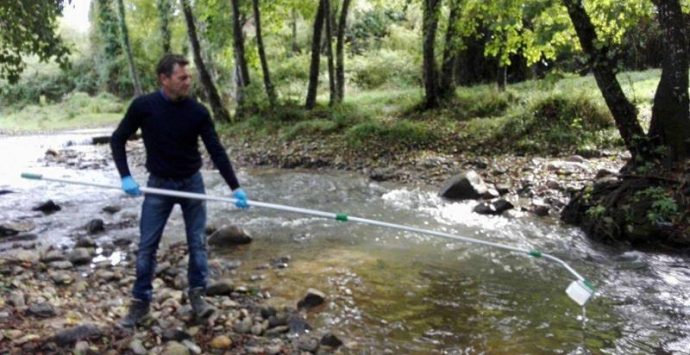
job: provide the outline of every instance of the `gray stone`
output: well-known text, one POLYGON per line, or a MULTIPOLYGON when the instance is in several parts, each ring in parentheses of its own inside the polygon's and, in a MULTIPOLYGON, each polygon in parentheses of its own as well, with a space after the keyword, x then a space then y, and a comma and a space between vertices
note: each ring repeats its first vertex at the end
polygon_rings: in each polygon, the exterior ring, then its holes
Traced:
POLYGON ((313 353, 317 351, 319 347, 319 340, 316 338, 306 334, 304 334, 295 339, 293 344, 300 350, 309 352, 313 353))
POLYGON ((189 355, 189 349, 184 345, 180 343, 175 341, 171 341, 171 342, 166 343, 164 348, 162 352, 160 353, 163 355, 189 355))
POLYGON ((316 307, 324 303, 326 297, 324 293, 318 290, 310 288, 307 292, 307 294, 302 300, 298 302, 297 307, 301 309, 302 307, 307 309, 311 308, 316 307))
POLYGON ((337 348, 344 344, 343 343, 338 337, 331 333, 326 333, 321 339, 320 344, 323 345, 329 346, 333 348, 337 348))
POLYGON ((439 194, 443 197, 448 199, 455 200, 476 199, 481 197, 487 192, 488 188, 480 176, 473 169, 466 172, 455 176, 450 179, 441 190, 439 194))
POLYGON ((207 296, 218 296, 229 295, 233 292, 234 288, 234 282, 230 279, 224 279, 213 283, 208 287, 206 292, 207 296))
POLYGON ((41 259, 42 262, 46 263, 50 263, 56 261, 61 261, 65 260, 65 256, 63 252, 59 250, 51 250, 47 252, 46 252, 41 259))
POLYGON ((33 304, 28 308, 28 313, 35 316, 43 318, 48 318, 56 316, 57 312, 52 304, 45 302, 33 304))
POLYGON ((134 339, 129 343, 129 348, 134 354, 139 355, 144 355, 148 353, 148 351, 144 346, 140 339, 134 339))
POLYGON ((248 244, 252 242, 252 237, 243 229, 237 226, 225 226, 220 229, 211 235, 208 240, 209 245, 224 247, 244 244, 248 244))
POLYGON ((511 203, 504 199, 500 199, 489 203, 483 202, 473 208, 473 212, 480 214, 489 215, 500 215, 505 211, 514 208, 514 207, 511 203))
POLYGON ((102 330, 97 326, 93 324, 85 324, 63 330, 58 333, 54 336, 54 340, 58 345, 63 346, 74 343, 81 340, 101 337, 103 334, 102 330))
POLYGON ((7 299, 8 303, 19 309, 22 309, 26 307, 25 299, 25 295, 20 291, 14 291, 10 292, 7 299))
POLYGON ((59 270, 64 270, 69 269, 73 267, 73 264, 69 261, 64 260, 62 261, 56 261, 49 263, 49 267, 52 269, 59 270))
POLYGON ((60 206, 56 204, 51 200, 49 200, 37 206, 32 208, 33 211, 40 211, 46 214, 48 214, 61 210, 60 206))
POLYGON ((102 219, 93 219, 86 224, 85 228, 88 234, 96 234, 104 231, 105 230, 104 225, 104 223, 102 219))
POLYGON ((76 265, 80 265, 89 263, 92 259, 91 255, 89 250, 84 248, 76 248, 69 254, 68 259, 72 264, 76 265))

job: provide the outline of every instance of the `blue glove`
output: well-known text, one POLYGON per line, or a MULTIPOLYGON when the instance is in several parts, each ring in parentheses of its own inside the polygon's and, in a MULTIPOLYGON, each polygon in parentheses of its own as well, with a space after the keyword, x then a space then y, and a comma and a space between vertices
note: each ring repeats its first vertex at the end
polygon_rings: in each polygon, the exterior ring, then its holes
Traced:
POLYGON ((235 205, 238 208, 245 209, 249 208, 249 207, 246 194, 242 188, 237 188, 239 189, 234 190, 232 194, 233 198, 237 199, 236 200, 235 205))
POLYGON ((141 194, 138 183, 130 176, 126 176, 122 178, 122 188, 128 195, 133 196, 140 196, 141 194))

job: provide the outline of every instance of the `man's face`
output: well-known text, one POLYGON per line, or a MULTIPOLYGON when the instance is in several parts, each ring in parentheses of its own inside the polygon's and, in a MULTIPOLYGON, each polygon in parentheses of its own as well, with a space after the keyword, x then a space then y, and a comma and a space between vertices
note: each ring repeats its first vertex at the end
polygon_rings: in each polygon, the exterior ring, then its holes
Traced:
POLYGON ((163 74, 160 75, 160 80, 162 88, 169 97, 174 100, 188 96, 191 88, 191 76, 186 66, 180 66, 179 64, 175 64, 172 72, 170 76, 163 74))

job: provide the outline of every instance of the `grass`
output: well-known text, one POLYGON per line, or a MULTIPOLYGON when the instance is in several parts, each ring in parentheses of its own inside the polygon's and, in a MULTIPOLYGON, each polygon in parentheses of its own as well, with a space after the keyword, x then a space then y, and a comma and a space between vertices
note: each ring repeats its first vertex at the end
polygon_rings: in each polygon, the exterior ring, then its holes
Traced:
MULTIPOLYGON (((329 108, 326 88, 322 86, 317 107, 310 111, 304 110, 302 99, 284 102, 276 109, 265 109, 237 123, 219 126, 221 133, 232 135, 241 134, 248 142, 253 138, 269 138, 276 143, 300 140, 307 142, 326 141, 354 150, 375 152, 380 150, 432 149, 449 152, 468 151, 500 153, 562 154, 622 146, 620 137, 593 77, 565 74, 551 76, 543 80, 535 80, 509 85, 506 91, 499 92, 492 84, 458 88, 454 97, 438 109, 423 111, 419 109, 423 96, 422 88, 360 89, 348 86, 344 103, 329 108)), ((0 113, 0 131, 41 131, 98 126, 115 123, 121 118, 125 105, 110 95, 89 96, 76 92, 57 104, 30 105, 18 110, 0 113)), ((659 70, 621 73, 618 78, 626 93, 640 108, 642 118, 651 105, 660 74, 659 70)))
POLYGON ((56 103, 39 103, 26 106, 18 110, 6 108, 0 115, 0 131, 13 133, 42 132, 70 129, 98 127, 116 124, 123 116, 125 105, 112 95, 106 94, 91 97, 84 93, 77 92, 69 95, 60 102, 56 103))
MULTIPOLYGON (((593 77, 565 74, 541 80, 535 80, 509 85, 507 91, 499 92, 492 84, 458 88, 455 96, 440 108, 426 111, 418 110, 423 97, 422 88, 410 88, 362 90, 349 87, 344 104, 328 107, 326 90, 322 90, 317 108, 306 112, 298 102, 275 113, 259 113, 247 120, 225 128, 230 131, 242 130, 250 141, 252 136, 268 136, 281 141, 299 140, 336 142, 346 148, 371 152, 429 148, 445 152, 476 151, 487 153, 564 154, 622 147, 622 141, 593 77)), ((660 73, 659 69, 619 74, 619 80, 627 95, 639 106, 644 126, 645 111, 650 108, 660 73)))

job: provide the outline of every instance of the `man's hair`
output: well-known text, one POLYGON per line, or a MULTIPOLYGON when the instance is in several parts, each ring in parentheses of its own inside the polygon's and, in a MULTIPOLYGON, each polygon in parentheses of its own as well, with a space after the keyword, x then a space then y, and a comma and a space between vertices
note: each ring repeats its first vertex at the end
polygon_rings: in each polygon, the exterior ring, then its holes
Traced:
POLYGON ((164 74, 169 77, 172 74, 175 64, 178 64, 180 66, 185 66, 189 64, 189 62, 184 56, 177 54, 165 54, 160 60, 157 65, 156 72, 157 76, 164 74))

